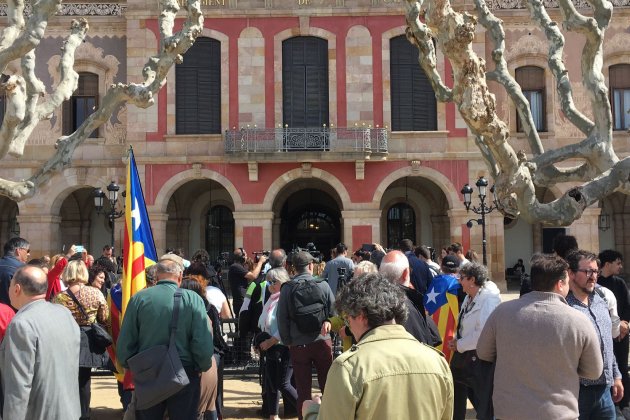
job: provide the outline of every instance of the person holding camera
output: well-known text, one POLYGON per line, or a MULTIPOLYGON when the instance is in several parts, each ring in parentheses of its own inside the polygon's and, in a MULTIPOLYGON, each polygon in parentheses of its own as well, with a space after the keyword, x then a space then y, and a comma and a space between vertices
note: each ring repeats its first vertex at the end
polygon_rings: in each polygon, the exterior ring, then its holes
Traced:
POLYGON ((281 286, 290 280, 288 273, 284 267, 278 267, 267 271, 266 280, 271 294, 264 306, 258 322, 261 332, 257 341, 257 348, 265 359, 264 379, 265 401, 270 420, 279 420, 279 393, 282 394, 285 404, 285 414, 291 410, 297 410, 297 391, 291 384, 291 379, 293 372, 290 361, 289 347, 282 345, 276 316, 281 286), (292 404, 292 407, 286 407, 287 403, 292 404))
POLYGON ((343 280, 347 281, 351 278, 354 268, 354 264, 352 260, 347 257, 347 248, 345 244, 340 243, 335 247, 336 257, 327 263, 323 272, 321 278, 327 281, 334 295, 336 294, 338 289, 340 276, 344 276, 343 280))

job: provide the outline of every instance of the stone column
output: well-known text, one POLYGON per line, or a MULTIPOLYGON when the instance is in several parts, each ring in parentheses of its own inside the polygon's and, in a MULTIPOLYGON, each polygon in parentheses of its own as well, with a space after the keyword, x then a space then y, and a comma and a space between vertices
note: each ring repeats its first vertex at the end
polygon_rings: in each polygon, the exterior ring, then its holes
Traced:
POLYGON ((53 255, 61 252, 62 240, 60 233, 60 229, 61 217, 47 214, 18 214, 17 219, 20 224, 20 236, 30 242, 31 248, 31 255, 33 258, 40 257, 45 254, 53 255))
POLYGON ((154 212, 149 212, 149 217, 151 224, 154 242, 156 247, 156 250, 158 257, 164 254, 165 250, 167 246, 166 241, 166 229, 168 218, 168 213, 154 212))
POLYGON ((590 207, 585 209, 581 217, 570 225, 568 230, 568 234, 575 236, 579 247, 586 250, 597 253, 599 252, 599 235, 598 224, 599 216, 601 212, 601 208, 595 207, 590 207))
POLYGON ((244 244, 244 228, 249 227, 258 227, 262 228, 262 246, 264 250, 272 250, 272 227, 274 220, 274 213, 270 211, 235 211, 233 214, 235 225, 235 236, 234 241, 235 247, 239 247, 244 246, 248 252, 257 251, 255 250, 248 250, 246 244, 244 244))
MULTIPOLYGON (((495 211, 486 215, 487 264, 490 273, 490 277, 503 292, 507 287, 505 280, 505 265, 503 217, 501 213, 495 210, 495 211)), ((481 219, 481 216, 474 213, 472 211, 468 212, 464 209, 452 209, 447 212, 451 223, 451 238, 452 242, 461 242, 464 235, 469 234, 470 240, 470 248, 475 250, 479 256, 479 261, 483 262, 483 241, 482 226, 473 221, 473 225, 468 233, 463 230, 468 230, 466 223, 471 219, 481 219)))
POLYGON ((361 246, 361 243, 354 243, 353 238, 353 226, 369 226, 371 233, 371 243, 378 243, 381 237, 380 230, 380 225, 381 209, 374 209, 372 210, 345 210, 340 213, 344 223, 341 240, 348 247, 349 253, 361 246))
POLYGON ((278 217, 273 218, 272 231, 272 248, 279 248, 280 246, 280 229, 282 220, 278 217))

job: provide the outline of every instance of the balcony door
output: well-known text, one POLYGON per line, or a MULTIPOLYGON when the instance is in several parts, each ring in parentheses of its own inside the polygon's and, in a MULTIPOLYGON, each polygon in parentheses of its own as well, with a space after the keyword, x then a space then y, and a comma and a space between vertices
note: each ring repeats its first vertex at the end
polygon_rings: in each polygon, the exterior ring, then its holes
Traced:
POLYGON ((300 36, 284 40, 283 46, 283 124, 285 131, 284 146, 290 150, 324 150, 328 148, 328 133, 324 126, 329 127, 328 64, 328 42, 321 38, 306 36, 300 36))

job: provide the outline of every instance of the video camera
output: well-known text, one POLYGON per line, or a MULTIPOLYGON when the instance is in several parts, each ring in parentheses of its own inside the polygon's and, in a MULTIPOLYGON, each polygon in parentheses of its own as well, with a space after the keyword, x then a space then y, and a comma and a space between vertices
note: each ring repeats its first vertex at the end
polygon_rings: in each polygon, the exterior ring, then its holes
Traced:
POLYGON ((270 255, 271 251, 264 250, 262 251, 257 251, 253 252, 255 262, 258 262, 261 255, 263 255, 268 259, 270 255))
POLYGON ((287 262, 292 264, 292 260, 294 256, 298 253, 303 251, 308 252, 314 257, 314 262, 319 264, 322 260, 321 252, 317 250, 313 243, 308 243, 306 248, 302 248, 298 246, 294 246, 294 247, 291 251, 287 257, 287 262))

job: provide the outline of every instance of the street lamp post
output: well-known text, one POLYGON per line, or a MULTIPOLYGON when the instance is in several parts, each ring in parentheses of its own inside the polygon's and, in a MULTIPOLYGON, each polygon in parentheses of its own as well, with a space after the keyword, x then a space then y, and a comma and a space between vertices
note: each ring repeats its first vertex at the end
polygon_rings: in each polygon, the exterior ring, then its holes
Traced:
POLYGON ((468 229, 472 228, 474 222, 482 226, 482 246, 483 264, 487 266, 487 250, 486 227, 486 215, 498 208, 494 187, 491 187, 490 191, 493 195, 493 199, 494 205, 487 206, 486 202, 488 182, 483 176, 477 180, 476 185, 478 189, 480 202, 479 206, 471 206, 471 198, 473 191, 472 187, 469 184, 465 184, 461 191, 464 198, 464 204, 468 212, 471 210, 476 214, 482 215, 480 219, 470 219, 467 223, 468 229))
MULTIPOLYGON (((111 246, 114 250, 115 236, 115 220, 123 216, 124 214, 124 209, 116 212, 116 207, 118 200, 118 192, 121 188, 113 181, 105 188, 108 190, 107 196, 109 203, 109 211, 103 213, 108 217, 111 227, 111 246)), ((104 208, 104 203, 106 195, 101 188, 95 188, 93 194, 95 207, 98 215, 102 213, 104 208)), ((125 191, 121 194, 125 197, 125 191)))

